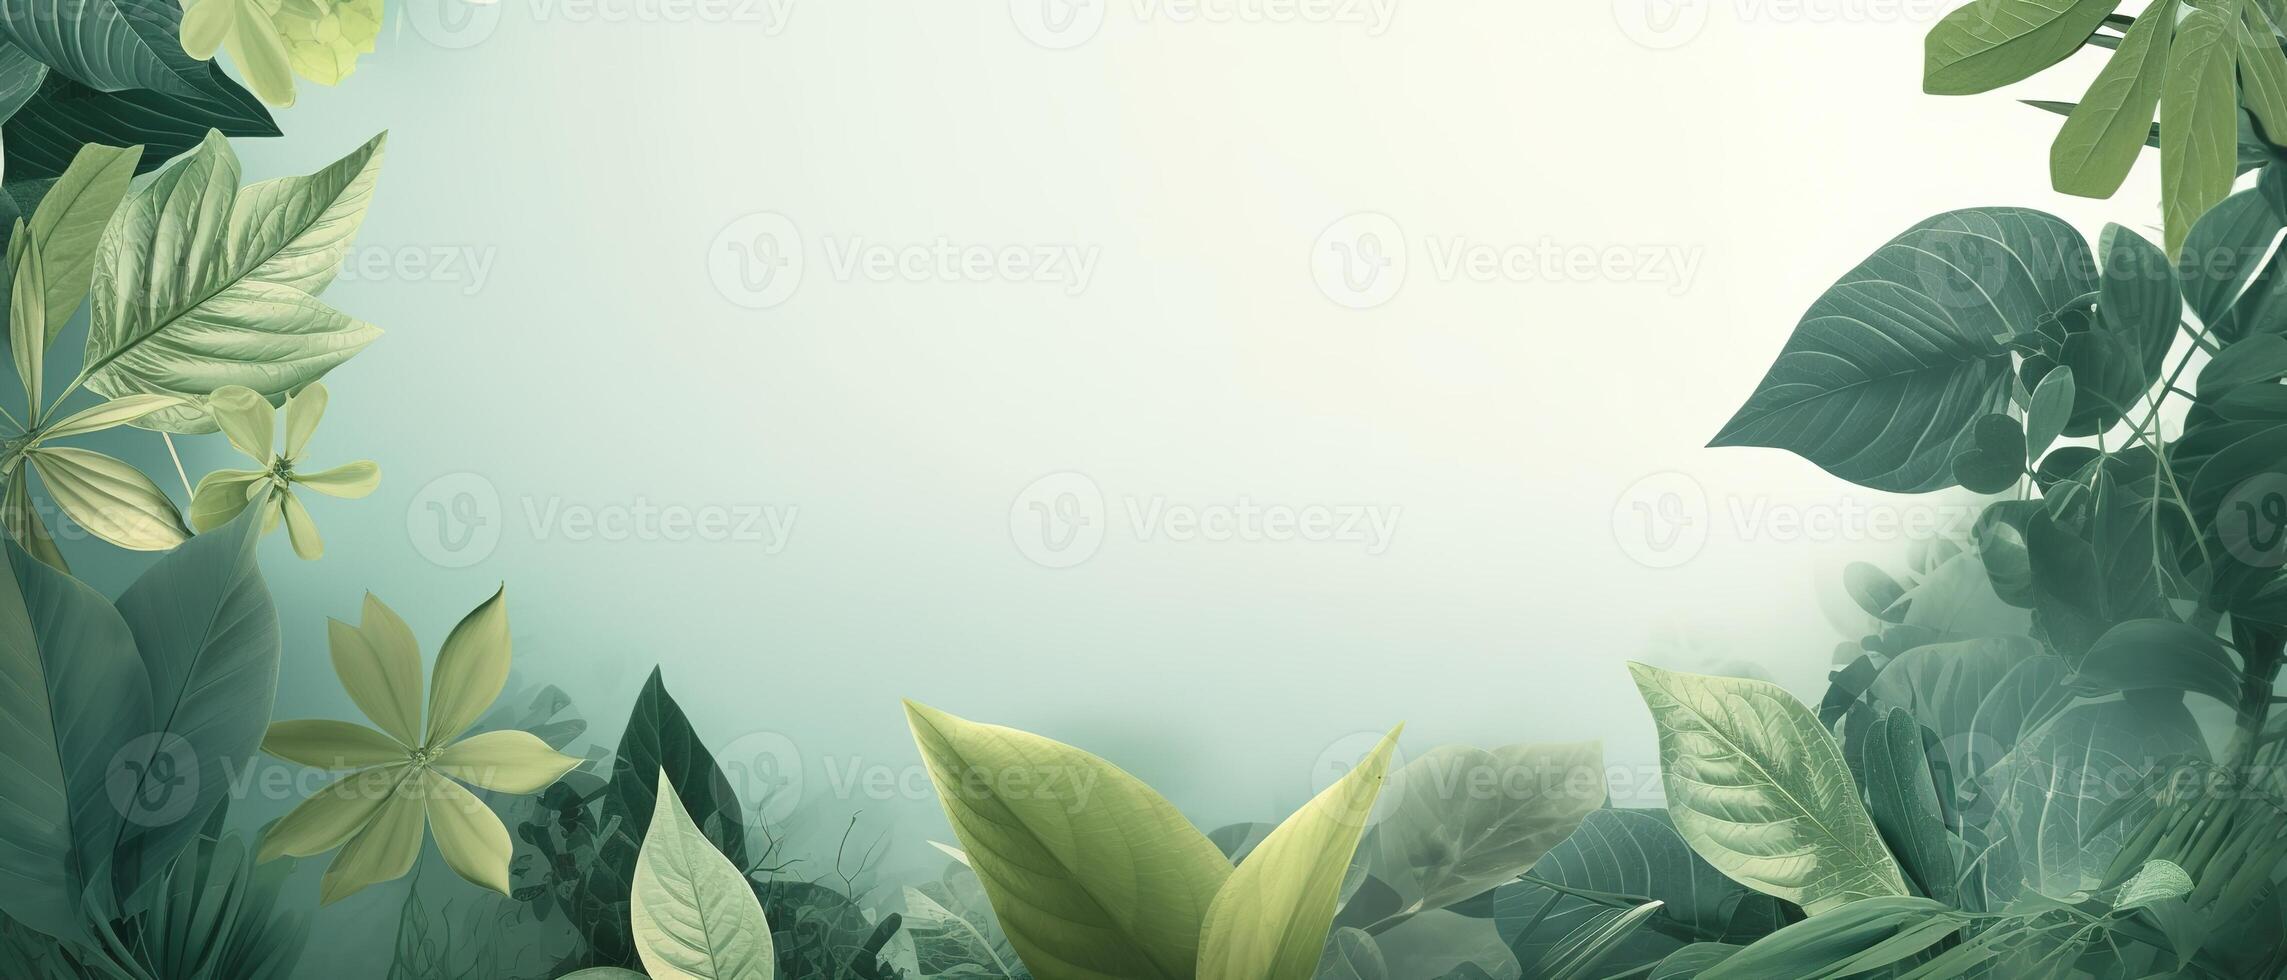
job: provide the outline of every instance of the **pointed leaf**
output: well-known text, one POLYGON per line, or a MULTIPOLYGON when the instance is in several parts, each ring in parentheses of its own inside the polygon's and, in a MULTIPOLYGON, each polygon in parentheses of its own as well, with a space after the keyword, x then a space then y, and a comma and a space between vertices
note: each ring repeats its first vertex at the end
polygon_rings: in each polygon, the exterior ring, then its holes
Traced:
POLYGON ((495 702, 506 682, 511 655, 504 587, 460 621, 445 640, 433 668, 425 742, 429 746, 444 746, 467 730, 495 702))
POLYGON ((673 785, 662 775, 656 794, 657 806, 636 867, 632 889, 631 922, 639 955, 651 980, 771 980, 776 974, 772 933, 761 906, 743 874, 707 841, 683 810, 673 785))
POLYGON ((172 548, 190 536, 171 500, 146 476, 120 460, 91 451, 68 447, 43 446, 30 454, 31 462, 55 503, 81 527, 105 541, 129 550, 154 551, 172 548))
POLYGON ((2158 107, 2175 23, 2169 16, 2139 17, 2061 128, 2050 150, 2051 184, 2060 192, 2098 198, 2110 197, 2119 188, 2143 148, 2158 107))

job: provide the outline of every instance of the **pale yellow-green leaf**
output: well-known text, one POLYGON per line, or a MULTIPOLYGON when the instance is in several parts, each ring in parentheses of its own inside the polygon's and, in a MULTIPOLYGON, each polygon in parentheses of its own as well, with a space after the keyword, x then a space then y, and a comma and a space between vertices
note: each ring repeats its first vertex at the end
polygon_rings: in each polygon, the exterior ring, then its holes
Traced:
POLYGON ((143 394, 108 400, 44 427, 43 438, 52 439, 91 433, 133 421, 147 414, 180 405, 184 400, 176 396, 160 394, 143 394))
POLYGON ((1483 893, 1530 869, 1546 852, 1572 834, 1589 814, 1605 805, 1606 791, 1601 745, 1593 742, 1514 745, 1488 750, 1459 745, 1439 746, 1415 759, 1391 777, 1382 808, 1389 815, 1378 824, 1373 872, 1391 886, 1408 907, 1442 908, 1483 893))
POLYGON ((323 384, 314 383, 288 396, 285 407, 286 435, 284 455, 297 460, 302 457, 309 439, 322 418, 329 401, 328 391, 323 384))
POLYGON ((279 107, 291 106, 295 100, 294 76, 286 47, 268 20, 260 11, 242 8, 239 16, 234 19, 226 36, 225 45, 250 90, 265 103, 279 107))
POLYGON ((185 52, 200 60, 209 60, 222 45, 232 29, 242 0, 188 0, 182 16, 179 33, 185 52))
POLYGON ((1232 868, 1221 852, 1171 804, 1136 778, 1101 758, 1035 734, 967 721, 908 700, 907 718, 945 810, 1011 944, 1039 980, 1101 980, 1106 977, 1180 980, 1196 970, 1201 920, 1232 868))
POLYGON ((31 451, 30 458, 51 498, 75 523, 101 539, 124 549, 147 551, 166 550, 187 540, 189 532, 171 501, 147 476, 120 460, 84 449, 44 446, 31 451))
POLYGON ((2161 169, 2163 214, 2167 253, 2175 256, 2194 221, 2229 194, 2236 169, 2239 102, 2234 81, 2236 56, 2234 23, 2215 7, 2195 6, 2181 19, 2171 51, 2161 101, 2161 169))
POLYGON ((1860 801, 1859 793, 1838 746, 1812 713, 1778 686, 1762 681, 1671 672, 1639 664, 1629 666, 1656 723, 1668 809, 1679 834, 1713 867, 1744 885, 1797 904, 1814 916, 1857 899, 1907 894, 1901 873, 1860 801))
POLYGON ((373 594, 365 594, 359 626, 353 627, 340 621, 328 620, 332 663, 344 688, 361 711, 385 732, 408 745, 420 745, 423 685, 419 647, 408 625, 373 594))
POLYGON ((43 407, 43 364, 48 336, 45 302, 46 283, 39 244, 27 232, 20 218, 16 223, 11 237, 12 281, 10 300, 9 347, 16 371, 26 394, 35 425, 43 407))
POLYGON ((273 20, 287 49, 296 74, 327 86, 339 83, 354 71, 359 54, 372 52, 381 27, 383 8, 382 0, 299 0, 283 5, 273 20))
MULTIPOLYGON (((271 400, 313 381, 369 344, 380 332, 319 302, 307 288, 335 275, 363 210, 369 181, 321 179, 332 167, 300 183, 267 182, 239 191, 237 160, 220 134, 210 134, 207 141, 132 192, 101 240, 93 292, 93 315, 85 359, 88 388, 111 396, 157 391, 199 398, 230 384, 246 385, 271 400)), ((215 429, 202 404, 161 411, 136 422, 141 427, 191 434, 215 429)), ((374 143, 347 159, 370 162, 374 143)))
POLYGON ((511 650, 504 587, 461 620, 444 641, 432 671, 426 740, 429 746, 443 746, 459 736, 483 714, 499 696, 509 673, 511 650))
POLYGON ((1940 95, 1976 94, 2028 78, 2074 54, 2118 4, 2119 0, 1975 0, 1945 16, 1925 37, 1924 92, 1940 95))
POLYGON ((393 792, 374 810, 368 823, 337 852, 320 881, 321 905, 328 905, 372 885, 396 879, 410 871, 422 848, 425 810, 419 780, 423 774, 416 773, 397 783, 393 792))
POLYGON ((562 976, 557 980, 646 980, 643 974, 615 967, 596 967, 581 970, 562 976))
POLYGON ((1310 980, 1319 962, 1356 846, 1370 819, 1398 733, 1394 728, 1363 761, 1282 823, 1255 848, 1223 884, 1205 915, 1198 957, 1197 980, 1310 980))
POLYGON ((289 492, 280 497, 280 503, 292 546, 297 556, 305 560, 316 560, 323 555, 323 541, 306 507, 289 492))
POLYGON ((282 759, 318 768, 338 770, 361 769, 406 761, 412 752, 409 747, 381 732, 353 723, 322 719, 276 721, 269 726, 261 745, 262 751, 282 759))
POLYGON ((245 510, 266 487, 267 471, 226 469, 211 472, 201 479, 194 493, 189 516, 191 525, 198 533, 205 533, 226 524, 245 510))
POLYGON ((476 796, 444 776, 432 771, 424 774, 427 813, 430 830, 446 863, 464 879, 503 895, 510 893, 509 863, 514 850, 508 832, 498 816, 476 796))
POLYGON ((376 489, 381 475, 377 464, 369 460, 362 460, 312 473, 293 475, 293 482, 320 493, 340 498, 362 498, 376 489))
POLYGON ((265 831, 258 855, 260 862, 283 856, 306 857, 322 853, 341 845, 366 826, 412 770, 404 766, 390 766, 345 774, 307 798, 265 831))
POLYGON ((651 980, 772 980, 776 973, 772 933, 761 906, 744 875, 712 845, 691 820, 665 774, 659 777, 654 813, 641 846, 630 890, 630 923, 637 952, 651 980))
POLYGON ((0 527, 4 527, 9 539, 15 541, 38 560, 68 574, 68 565, 55 545, 42 517, 33 506, 29 492, 30 474, 20 468, 8 479, 4 496, 0 496, 0 527))
POLYGON ((266 397, 245 386, 229 385, 216 390, 207 398, 207 410, 233 447, 243 454, 260 463, 268 464, 274 456, 273 443, 276 421, 276 410, 266 397))
POLYGON ((2168 16, 2139 17, 2058 132, 2050 150, 2051 185, 2060 192, 2098 198, 2108 197, 2118 190, 2147 141, 2161 95, 2175 22, 2168 16))
POLYGON ((452 744, 438 755, 433 767, 445 774, 492 791, 517 794, 536 793, 579 764, 580 759, 558 752, 528 731, 505 729, 475 735, 452 744))
POLYGON ((142 146, 120 148, 91 143, 82 145, 67 168, 38 203, 29 226, 33 240, 39 243, 46 272, 45 299, 48 339, 52 341, 86 298, 96 261, 98 243, 119 206, 142 155, 142 146))

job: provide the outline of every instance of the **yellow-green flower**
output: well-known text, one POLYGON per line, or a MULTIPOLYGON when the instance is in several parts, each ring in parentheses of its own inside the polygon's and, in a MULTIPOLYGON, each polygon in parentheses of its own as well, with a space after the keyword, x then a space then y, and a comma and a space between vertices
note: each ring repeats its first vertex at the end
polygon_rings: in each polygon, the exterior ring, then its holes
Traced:
POLYGON ((407 874, 420 853, 426 823, 449 867, 471 882, 507 895, 512 844, 501 820, 460 782, 501 793, 533 794, 552 783, 579 763, 524 730, 498 730, 460 738, 499 697, 509 673, 510 642, 503 590, 465 617, 449 634, 435 660, 424 725, 419 646, 405 623, 369 593, 357 627, 329 619, 330 652, 339 678, 356 705, 379 729, 334 720, 294 720, 271 724, 262 751, 288 761, 330 770, 352 770, 307 799, 266 832, 258 858, 308 857, 340 847, 321 881, 321 902, 329 904, 373 884, 407 874))
POLYGON ((296 484, 330 496, 355 499, 368 495, 376 488, 381 474, 373 461, 363 460, 312 473, 300 473, 296 469, 308 441, 328 403, 324 386, 314 383, 286 399, 285 416, 286 437, 282 450, 272 450, 277 412, 261 394, 237 385, 217 389, 209 399, 208 410, 234 447, 264 467, 256 470, 218 470, 202 478, 193 496, 190 518, 193 528, 201 533, 225 524, 256 502, 269 509, 262 532, 267 534, 284 520, 296 554, 305 559, 321 558, 324 544, 309 514, 291 490, 296 484))
POLYGON ((210 59, 218 48, 226 48, 246 83, 263 102, 279 106, 291 105, 295 97, 294 75, 329 86, 340 82, 354 70, 358 55, 373 52, 380 28, 382 0, 188 0, 180 26, 181 41, 186 52, 201 60, 210 59))

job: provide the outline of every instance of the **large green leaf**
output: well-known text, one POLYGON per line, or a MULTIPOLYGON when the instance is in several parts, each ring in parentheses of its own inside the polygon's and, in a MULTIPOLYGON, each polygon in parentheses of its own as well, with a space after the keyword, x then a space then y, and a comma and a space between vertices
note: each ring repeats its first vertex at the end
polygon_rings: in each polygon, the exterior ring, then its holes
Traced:
POLYGON ((2052 142, 2050 161, 2051 184, 2060 192, 2098 198, 2110 197, 2119 188, 2143 148, 2158 107, 2175 23, 2170 17, 2139 17, 2052 142))
POLYGON ((51 342, 75 313, 87 294, 95 262, 99 240, 125 194, 142 152, 140 147, 120 148, 89 143, 78 151, 73 162, 40 201, 28 228, 44 262, 44 293, 48 338, 51 342))
POLYGON ((1461 745, 1438 746, 1411 761, 1392 778, 1387 816, 1376 828, 1376 859, 1369 866, 1411 908, 1442 908, 1485 892, 1525 872, 1604 804, 1606 796, 1601 748, 1598 743, 1510 745, 1489 751, 1461 745))
POLYGON ((1032 973, 1041 980, 1100 980, 1104 978, 1168 979, 1193 977, 1199 956, 1201 924, 1214 897, 1232 871, 1219 850, 1165 799, 1131 775, 1098 757, 1046 738, 1007 728, 975 723, 908 701, 909 724, 950 821, 985 887, 1004 932, 1032 973))
POLYGON ((0 0, 0 36, 67 76, 100 91, 148 89, 178 96, 202 94, 189 77, 188 67, 195 64, 178 39, 181 6, 173 0, 0 0))
POLYGON ((1629 666, 1657 724, 1668 808, 1679 832, 1710 864, 1741 883, 1803 906, 1814 915, 1857 899, 1906 894, 1903 878, 1862 804, 1839 748, 1806 707, 1768 682, 1670 672, 1640 664, 1629 666))
MULTIPOLYGON (((1945 751, 1926 736, 1912 713, 1903 708, 1895 708, 1866 727, 1864 765, 1869 812, 1889 849, 1919 893, 1950 905, 1959 905, 1957 841, 1947 828, 1940 776, 1932 771, 1932 751, 1945 751)), ((1950 780, 1943 780, 1943 791, 1950 796, 1950 780)))
POLYGON ((1970 923, 1971 916, 1925 897, 1896 896, 1858 900, 1789 926, 1697 974, 1699 980, 1820 980, 1877 975, 1876 970, 1908 959, 1952 936, 1970 923))
POLYGON ((2236 59, 2236 25, 2222 7, 2192 5, 2179 23, 2161 99, 2161 168, 2163 213, 2168 250, 2173 254, 2181 246, 2195 221, 2229 194, 2236 170, 2238 109, 2234 70, 2236 59))
POLYGON ((2007 845, 1986 857, 1989 889, 2000 900, 2015 898, 2023 888, 2059 900, 2098 887, 2131 828, 2100 819, 2106 809, 2156 765, 2170 759, 2206 757, 2206 749, 2196 723, 2181 702, 2158 697, 2085 703, 2070 708, 2024 738, 1986 776, 1995 793, 1995 835, 2007 845))
POLYGON ((1351 862, 1379 794, 1398 733, 1394 728, 1359 764, 1293 814, 1256 847, 1219 890, 1206 913, 1201 931, 1197 975, 1200 980, 1310 980, 1319 962, 1351 862))
MULTIPOLYGON (((97 269, 85 372, 89 388, 113 396, 150 392, 200 397, 226 385, 243 385, 273 399, 312 381, 364 348, 380 331, 322 304, 307 289, 335 274, 366 207, 381 146, 381 136, 312 177, 269 182, 238 190, 238 162, 220 134, 210 134, 197 150, 133 193, 104 238, 97 269)), ((148 415, 135 424, 172 432, 213 432, 214 424, 201 407, 187 406, 148 415)))
POLYGON ((137 172, 152 170, 181 153, 196 148, 211 129, 229 137, 268 137, 281 135, 277 125, 260 101, 228 78, 217 63, 195 63, 205 94, 180 97, 151 90, 100 92, 50 72, 36 94, 0 127, 5 147, 5 171, 11 182, 59 176, 82 146, 92 143, 120 146, 144 145, 137 172))
POLYGON ((2019 209, 1977 209, 1938 214, 1891 240, 1839 280, 1809 309, 1756 391, 1710 443, 1717 446, 1761 446, 1791 450, 1843 479, 1878 489, 1915 493, 1950 486, 1957 443, 1975 418, 2006 406, 2012 358, 1998 339, 2030 331, 2073 298, 2097 289, 2097 272, 2084 239, 2066 223, 2043 213, 2019 209))
POLYGON ((276 689, 281 643, 277 614, 253 556, 262 516, 251 510, 230 524, 190 540, 152 565, 118 600, 117 607, 133 635, 151 684, 155 736, 124 764, 127 777, 114 789, 126 792, 128 820, 121 828, 112 868, 120 896, 131 897, 164 870, 230 788, 223 774, 241 771, 260 746, 276 689))
POLYGON ((1977 94, 2027 78, 2067 57, 2079 48, 2113 10, 2120 0, 1977 0, 1946 15, 1925 37, 1924 92, 1941 95, 1977 94))
POLYGON ((603 849, 607 863, 624 859, 631 869, 635 852, 620 848, 643 839, 656 804, 654 788, 663 773, 677 786, 683 803, 715 847, 735 863, 746 866, 747 850, 742 805, 726 776, 664 684, 662 673, 655 667, 638 694, 614 756, 610 783, 600 808, 605 823, 619 822, 618 835, 603 849))
POLYGON ((658 782, 657 803, 634 875, 630 913, 637 951, 651 980, 771 980, 776 975, 773 936, 763 909, 743 872, 712 846, 683 810, 673 786, 663 774, 658 782))
POLYGON ((108 601, 79 582, 39 562, 11 543, 0 545, 11 578, 0 586, 0 756, 0 867, 9 881, 0 891, 0 912, 44 933, 70 940, 88 937, 83 910, 113 907, 106 866, 124 818, 107 784, 121 753, 149 731, 151 720, 148 680, 128 628, 108 601))
POLYGON ((2158 618, 2125 622, 2106 632, 2079 662, 2075 680, 2095 693, 2112 693, 2133 690, 2172 690, 2204 694, 2226 705, 2236 705, 2241 692, 2240 671, 2218 637, 2183 623, 2158 618))

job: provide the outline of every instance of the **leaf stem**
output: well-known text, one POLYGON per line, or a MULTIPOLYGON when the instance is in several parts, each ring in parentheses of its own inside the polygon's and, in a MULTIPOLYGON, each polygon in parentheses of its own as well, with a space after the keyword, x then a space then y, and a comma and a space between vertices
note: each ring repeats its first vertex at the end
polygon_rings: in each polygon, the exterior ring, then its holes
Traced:
POLYGON ((163 432, 161 434, 173 463, 187 495, 194 498, 196 492, 188 478, 183 463, 171 438, 171 433, 163 432))

